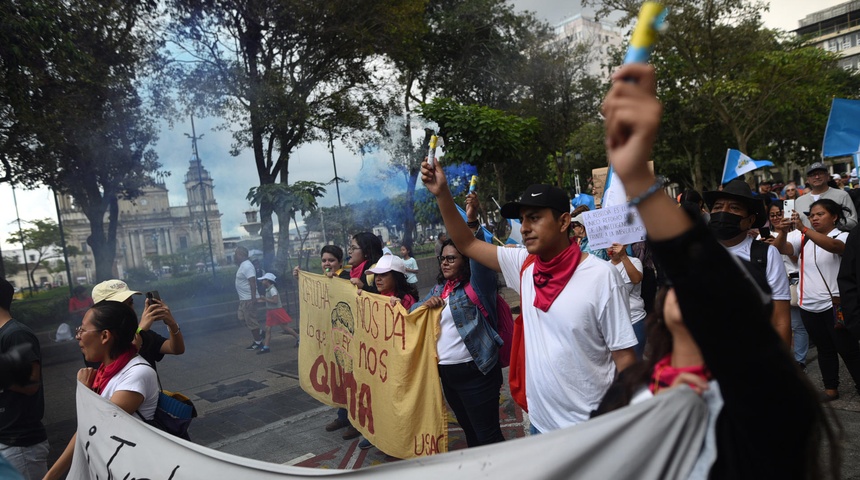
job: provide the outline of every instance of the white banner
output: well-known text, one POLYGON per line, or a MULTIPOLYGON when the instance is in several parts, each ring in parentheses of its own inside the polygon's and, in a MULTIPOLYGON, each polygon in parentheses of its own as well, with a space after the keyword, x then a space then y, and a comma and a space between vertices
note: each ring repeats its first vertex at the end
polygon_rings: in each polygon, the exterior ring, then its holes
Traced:
POLYGON ((595 249, 601 249, 609 247, 614 243, 619 243, 625 245, 646 240, 646 231, 636 208, 630 208, 626 202, 616 205, 582 213, 582 221, 585 226, 590 248, 595 249), (629 217, 633 222, 628 223, 629 217))
MULTIPOLYGON (((708 416, 707 407, 700 397, 687 388, 679 389, 567 429, 486 446, 408 460, 350 472, 351 479, 395 480, 505 478, 537 479, 576 478, 687 478, 703 444, 708 416)), ((319 477, 347 474, 346 470, 329 470, 277 465, 230 455, 188 442, 154 429, 88 389, 79 383, 76 394, 78 433, 73 463, 67 479, 164 479, 173 480, 196 479, 251 479, 260 480, 312 476, 319 477)))

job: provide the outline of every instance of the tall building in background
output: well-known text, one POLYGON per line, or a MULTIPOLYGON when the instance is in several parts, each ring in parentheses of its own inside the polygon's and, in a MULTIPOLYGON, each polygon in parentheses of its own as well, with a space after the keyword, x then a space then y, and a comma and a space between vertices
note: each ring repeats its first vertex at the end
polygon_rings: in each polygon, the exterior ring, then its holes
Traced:
MULTIPOLYGON (((125 278, 125 273, 131 269, 144 269, 160 273, 170 273, 165 256, 174 256, 183 260, 182 269, 201 270, 209 260, 209 255, 204 208, 205 201, 215 263, 226 262, 222 237, 221 216, 214 195, 213 179, 197 157, 192 154, 184 183, 188 202, 182 206, 170 206, 168 190, 162 179, 156 179, 154 184, 143 189, 143 195, 132 201, 119 200, 119 219, 117 231, 117 249, 114 272, 119 278, 125 278)), ((60 211, 67 236, 67 245, 77 247, 81 253, 70 258, 70 265, 75 283, 93 283, 94 261, 86 241, 90 233, 89 221, 70 196, 61 196, 60 201, 60 211)), ((108 221, 105 213, 105 226, 108 221)))
POLYGON ((590 51, 588 67, 588 74, 594 76, 607 76, 608 72, 602 68, 602 64, 610 64, 610 48, 619 48, 623 43, 623 37, 620 31, 613 23, 606 21, 596 21, 578 14, 561 22, 554 27, 555 31, 556 41, 566 40, 576 44, 586 45, 590 51))
POLYGON ((860 0, 854 0, 812 13, 799 21, 799 28, 794 32, 799 35, 810 36, 810 43, 828 51, 834 52, 840 55, 839 65, 846 70, 860 70, 860 0))

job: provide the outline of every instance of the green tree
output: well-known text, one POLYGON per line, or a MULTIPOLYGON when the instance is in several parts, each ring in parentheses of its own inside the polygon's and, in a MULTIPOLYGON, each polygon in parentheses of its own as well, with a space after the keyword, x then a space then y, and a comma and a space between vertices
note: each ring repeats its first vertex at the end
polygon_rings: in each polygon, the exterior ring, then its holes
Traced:
MULTIPOLYGON (((256 205, 262 205, 264 201, 271 205, 275 211, 284 212, 285 217, 293 221, 297 232, 300 232, 297 214, 304 215, 318 208, 317 199, 322 197, 326 191, 323 184, 317 182, 303 181, 298 181, 289 186, 282 183, 274 184, 267 184, 251 188, 246 198, 256 205)), ((281 228, 277 256, 273 268, 277 275, 287 277, 292 269, 289 261, 290 251, 289 222, 279 222, 281 228)), ((301 239, 300 250, 304 248, 305 237, 301 239)))
POLYGON ((462 105, 453 100, 438 98, 421 106, 421 114, 438 123, 440 130, 446 141, 446 162, 464 162, 475 165, 481 173, 491 170, 493 174, 486 177, 495 179, 497 193, 500 200, 505 200, 505 180, 509 172, 513 173, 515 169, 524 169, 525 165, 520 161, 522 153, 534 146, 539 128, 536 118, 524 118, 487 107, 475 105, 468 106, 462 105))
POLYGON ((0 9, 4 26, 0 47, 0 95, 3 99, 0 157, 16 183, 32 186, 42 183, 61 193, 70 194, 90 222, 91 232, 88 241, 94 254, 97 280, 109 279, 116 251, 116 230, 118 218, 118 198, 134 198, 150 180, 148 174, 160 167, 150 147, 155 139, 153 119, 144 112, 144 102, 138 91, 144 71, 155 68, 160 40, 146 31, 143 24, 155 17, 155 3, 145 0, 91 2, 82 0, 25 0, 20 2, 5 2, 0 9))
MULTIPOLYGON (((856 94, 856 83, 836 66, 835 55, 762 26, 761 15, 766 7, 762 2, 750 0, 710 0, 702 3, 689 0, 668 0, 670 29, 661 37, 655 50, 654 62, 660 74, 658 89, 667 109, 663 121, 663 137, 657 151, 683 163, 688 163, 691 183, 701 189, 709 178, 719 179, 726 148, 736 148, 755 157, 790 151, 805 152, 804 162, 818 157, 831 96, 847 96, 856 94)), ((640 5, 632 0, 585 0, 585 4, 600 7, 600 14, 619 9, 626 14, 622 23, 632 21, 640 5)), ((779 165, 785 158, 771 157, 779 165)))
POLYGON ((2 259, 3 266, 5 270, 4 277, 9 276, 15 275, 21 270, 23 265, 20 262, 17 256, 3 256, 2 259))
MULTIPOLYGON (((172 35, 189 56, 189 68, 183 77, 182 85, 190 94, 187 103, 224 117, 235 129, 234 153, 247 146, 252 149, 261 187, 278 183, 285 189, 289 184, 289 156, 302 144, 319 139, 341 138, 356 130, 367 128, 369 119, 379 116, 382 108, 375 95, 373 59, 382 47, 419 22, 423 3, 417 0, 335 0, 331 1, 291 0, 276 2, 265 0, 171 0, 176 19, 172 35)), ((261 195, 260 208, 265 268, 270 268, 274 257, 273 212, 281 224, 279 245, 287 245, 291 212, 271 203, 269 195, 261 195)))
POLYGON ((56 222, 49 218, 38 220, 27 222, 34 226, 12 233, 6 241, 10 243, 22 244, 26 255, 28 251, 35 251, 35 259, 28 263, 30 269, 27 273, 36 289, 38 290, 39 286, 35 279, 35 271, 46 261, 52 259, 59 258, 61 254, 57 253, 60 243, 60 231, 56 222))

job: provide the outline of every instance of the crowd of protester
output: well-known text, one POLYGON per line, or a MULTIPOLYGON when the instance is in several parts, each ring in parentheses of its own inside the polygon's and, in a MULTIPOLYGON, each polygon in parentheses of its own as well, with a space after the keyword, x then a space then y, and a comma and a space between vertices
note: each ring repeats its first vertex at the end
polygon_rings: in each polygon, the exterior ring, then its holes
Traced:
MULTIPOLYGON (((844 362, 860 394, 860 234, 852 187, 857 176, 831 174, 823 163, 810 164, 804 184, 761 181, 753 188, 740 177, 706 193, 688 189, 673 200, 647 166, 662 110, 655 96, 656 77, 650 66, 630 65, 617 72, 604 104, 608 157, 647 229, 649 241, 592 249, 585 225, 586 206, 571 208, 570 196, 559 187, 531 184, 518 200, 502 205, 500 215, 521 222, 522 246, 488 244, 479 230, 479 198, 472 192, 466 197, 465 220, 458 211, 440 163, 421 165, 421 181, 436 199, 448 236, 440 235, 434 247, 439 266, 436 280, 423 297, 417 292, 419 267, 411 245, 402 245, 394 256, 371 231, 354 234, 346 251, 328 244, 320 252, 322 274, 351 282, 358 294, 381 294, 408 310, 439 309, 438 370, 444 395, 471 447, 505 441, 499 422, 499 397, 504 381, 496 300, 501 279, 520 296, 524 364, 511 366, 511 383, 516 369, 533 436, 571 426, 680 387, 721 400, 708 427, 716 454, 708 467, 711 478, 838 478, 840 447, 835 426, 822 405, 839 398, 839 358, 844 362), (811 342, 816 348, 824 389, 817 393, 804 375, 811 342), (821 444, 829 443, 830 458, 822 458, 821 444)), ((68 305, 86 363, 76 380, 142 421, 152 421, 160 391, 155 365, 166 354, 180 355, 186 350, 179 326, 165 302, 148 295, 139 321, 131 305, 137 292, 118 279, 95 286, 92 300, 79 288, 68 305), (156 320, 167 325, 169 339, 149 330, 156 320)), ((48 470, 39 342, 31 330, 11 317, 12 286, 0 279, 0 354, 22 347, 22 358, 32 364, 31 375, 0 393, 0 454, 25 478, 60 478, 71 466, 76 437, 48 470)), ((256 268, 244 246, 235 250, 238 317, 254 338, 246 350, 271 353, 271 329, 277 326, 300 341, 278 291, 275 274, 256 268), (265 306, 265 327, 258 307, 265 306)), ((341 430, 344 441, 360 436, 343 408, 324 430, 341 430)), ((359 447, 372 447, 365 438, 359 447)))

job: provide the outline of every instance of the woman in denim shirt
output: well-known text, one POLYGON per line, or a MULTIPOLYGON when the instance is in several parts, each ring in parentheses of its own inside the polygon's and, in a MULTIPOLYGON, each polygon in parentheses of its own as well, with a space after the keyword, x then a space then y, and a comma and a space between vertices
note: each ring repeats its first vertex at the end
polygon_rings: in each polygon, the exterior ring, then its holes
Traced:
POLYGON ((497 278, 494 272, 462 255, 450 239, 443 243, 442 253, 439 257, 440 267, 437 283, 422 301, 413 306, 412 311, 424 304, 431 308, 444 306, 441 317, 437 349, 440 376, 445 396, 465 434, 468 447, 500 442, 504 440, 499 423, 499 400, 502 377, 501 367, 498 361, 498 351, 503 342, 496 331, 496 310, 497 278), (490 315, 490 319, 485 318, 466 293, 466 284, 469 284, 490 315))

